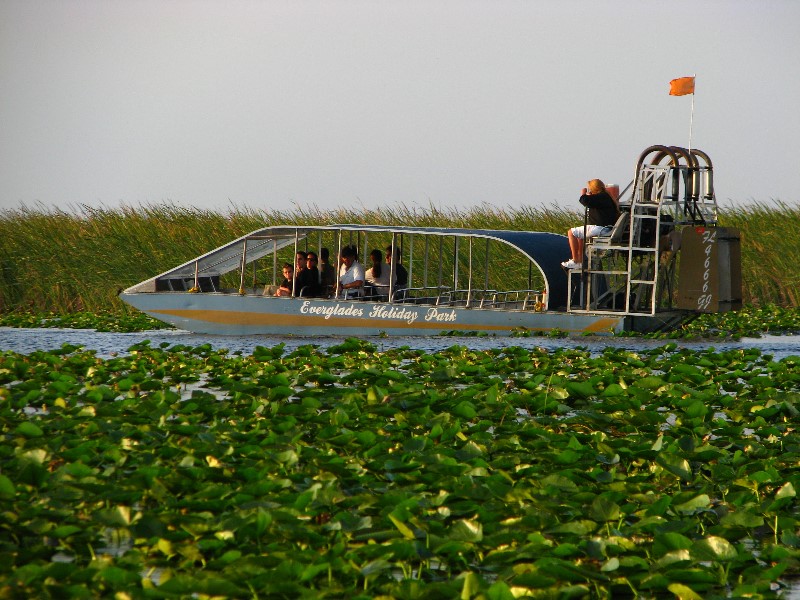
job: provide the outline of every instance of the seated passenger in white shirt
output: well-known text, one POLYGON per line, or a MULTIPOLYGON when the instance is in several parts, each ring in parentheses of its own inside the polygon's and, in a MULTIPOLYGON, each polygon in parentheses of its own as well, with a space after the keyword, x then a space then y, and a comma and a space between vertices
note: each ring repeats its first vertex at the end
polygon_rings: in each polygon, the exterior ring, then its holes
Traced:
POLYGON ((390 283, 397 283, 396 273, 393 282, 391 280, 391 265, 383 264, 383 255, 380 250, 374 249, 370 255, 372 263, 372 267, 366 271, 365 275, 367 283, 374 287, 374 295, 381 296, 388 296, 390 291, 390 283))
POLYGON ((363 288, 365 280, 365 276, 363 267, 357 260, 357 254, 355 248, 348 246, 342 248, 340 260, 341 262, 336 292, 336 297, 344 298, 359 297, 363 296, 363 288))

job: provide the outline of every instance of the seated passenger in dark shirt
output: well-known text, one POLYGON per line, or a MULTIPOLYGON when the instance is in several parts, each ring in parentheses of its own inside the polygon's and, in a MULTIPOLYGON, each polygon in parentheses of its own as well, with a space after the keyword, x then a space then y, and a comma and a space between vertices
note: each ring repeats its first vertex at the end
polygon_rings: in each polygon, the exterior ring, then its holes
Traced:
POLYGON ((318 297, 322 295, 322 287, 320 283, 320 273, 317 267, 318 258, 316 252, 308 252, 306 256, 306 268, 301 271, 298 275, 296 285, 296 295, 304 297, 318 297))
POLYGON ((323 247, 320 252, 320 260, 318 266, 318 268, 321 274, 322 296, 327 297, 332 291, 335 286, 337 280, 336 269, 329 262, 329 250, 325 247, 323 247))
MULTIPOLYGON (((408 273, 404 266, 396 260, 394 262, 394 273, 396 278, 395 285, 395 289, 402 289, 407 287, 408 283, 408 273)), ((387 246, 385 250, 386 254, 386 262, 391 268, 392 258, 392 246, 387 246)))
POLYGON ((292 295, 293 281, 293 266, 289 263, 284 263, 282 271, 284 278, 280 286, 273 295, 280 297, 287 297, 292 295))

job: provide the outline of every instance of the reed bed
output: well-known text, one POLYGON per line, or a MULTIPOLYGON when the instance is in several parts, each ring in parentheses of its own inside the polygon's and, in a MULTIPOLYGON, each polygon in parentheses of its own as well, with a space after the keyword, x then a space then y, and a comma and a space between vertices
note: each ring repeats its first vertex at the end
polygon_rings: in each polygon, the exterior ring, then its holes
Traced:
MULTIPOLYGON (((119 291, 258 228, 281 224, 323 224, 352 223, 546 231, 561 233, 583 218, 579 212, 559 207, 500 207, 487 204, 467 209, 399 205, 373 208, 358 207, 329 210, 316 206, 294 207, 291 211, 263 210, 234 207, 225 212, 180 207, 170 204, 114 208, 72 207, 68 210, 39 206, 0 211, 0 312, 32 311, 65 314, 79 311, 120 312, 126 309, 117 296, 119 291)), ((758 306, 768 304, 790 307, 800 306, 800 280, 796 270, 790 269, 790 261, 800 253, 800 208, 777 202, 769 205, 761 203, 722 210, 721 224, 741 229, 744 302, 758 306)))
POLYGON ((722 225, 738 228, 741 232, 742 272, 745 302, 760 305, 771 303, 786 307, 800 307, 800 270, 794 266, 794 260, 800 253, 800 206, 777 202, 771 204, 759 203, 722 211, 722 225))

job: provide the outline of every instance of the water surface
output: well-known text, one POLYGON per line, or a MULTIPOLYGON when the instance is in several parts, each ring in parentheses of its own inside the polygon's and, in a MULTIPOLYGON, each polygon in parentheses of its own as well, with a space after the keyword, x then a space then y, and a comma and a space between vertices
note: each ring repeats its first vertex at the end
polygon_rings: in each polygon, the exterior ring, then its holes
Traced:
MULTIPOLYGON (((214 348, 250 354, 256 346, 271 347, 284 342, 288 351, 310 344, 324 348, 341 343, 346 338, 335 336, 229 336, 197 334, 180 330, 158 330, 129 333, 99 332, 92 330, 0 327, 0 350, 9 350, 24 354, 40 350, 55 350, 66 344, 81 346, 88 350, 95 350, 99 356, 106 357, 127 352, 130 347, 148 339, 154 347, 162 344, 196 346, 208 344, 214 348)), ((662 346, 673 341, 640 338, 587 336, 570 338, 526 337, 417 336, 401 336, 381 337, 364 337, 380 350, 408 347, 432 352, 459 345, 478 350, 512 347, 555 349, 560 348, 584 348, 593 353, 600 353, 605 347, 621 348, 642 351, 662 346)), ((800 355, 800 336, 790 335, 782 336, 766 335, 759 338, 743 338, 736 340, 673 340, 678 346, 700 351, 711 348, 720 350, 755 348, 777 360, 792 355, 800 355)))

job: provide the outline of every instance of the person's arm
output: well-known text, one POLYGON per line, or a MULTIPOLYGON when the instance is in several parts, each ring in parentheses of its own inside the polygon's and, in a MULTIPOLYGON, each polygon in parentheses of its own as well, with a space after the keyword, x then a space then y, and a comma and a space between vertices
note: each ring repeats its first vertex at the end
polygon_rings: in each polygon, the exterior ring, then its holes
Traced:
POLYGON ((593 194, 587 193, 583 193, 578 201, 584 206, 588 208, 599 208, 601 209, 606 207, 608 203, 613 203, 613 199, 606 193, 593 194))
POLYGON ((343 286, 346 289, 359 288, 363 287, 365 280, 365 275, 363 267, 358 263, 354 263, 353 268, 352 277, 353 281, 347 285, 343 286))
POLYGON ((343 290, 358 288, 362 287, 364 283, 364 273, 363 268, 357 269, 355 263, 350 269, 341 275, 337 283, 336 294, 338 295, 342 289, 343 290), (342 281, 344 279, 350 279, 346 283, 342 281))
POLYGON ((356 280, 346 284, 341 284, 340 288, 345 289, 361 288, 364 284, 364 280, 356 280))

